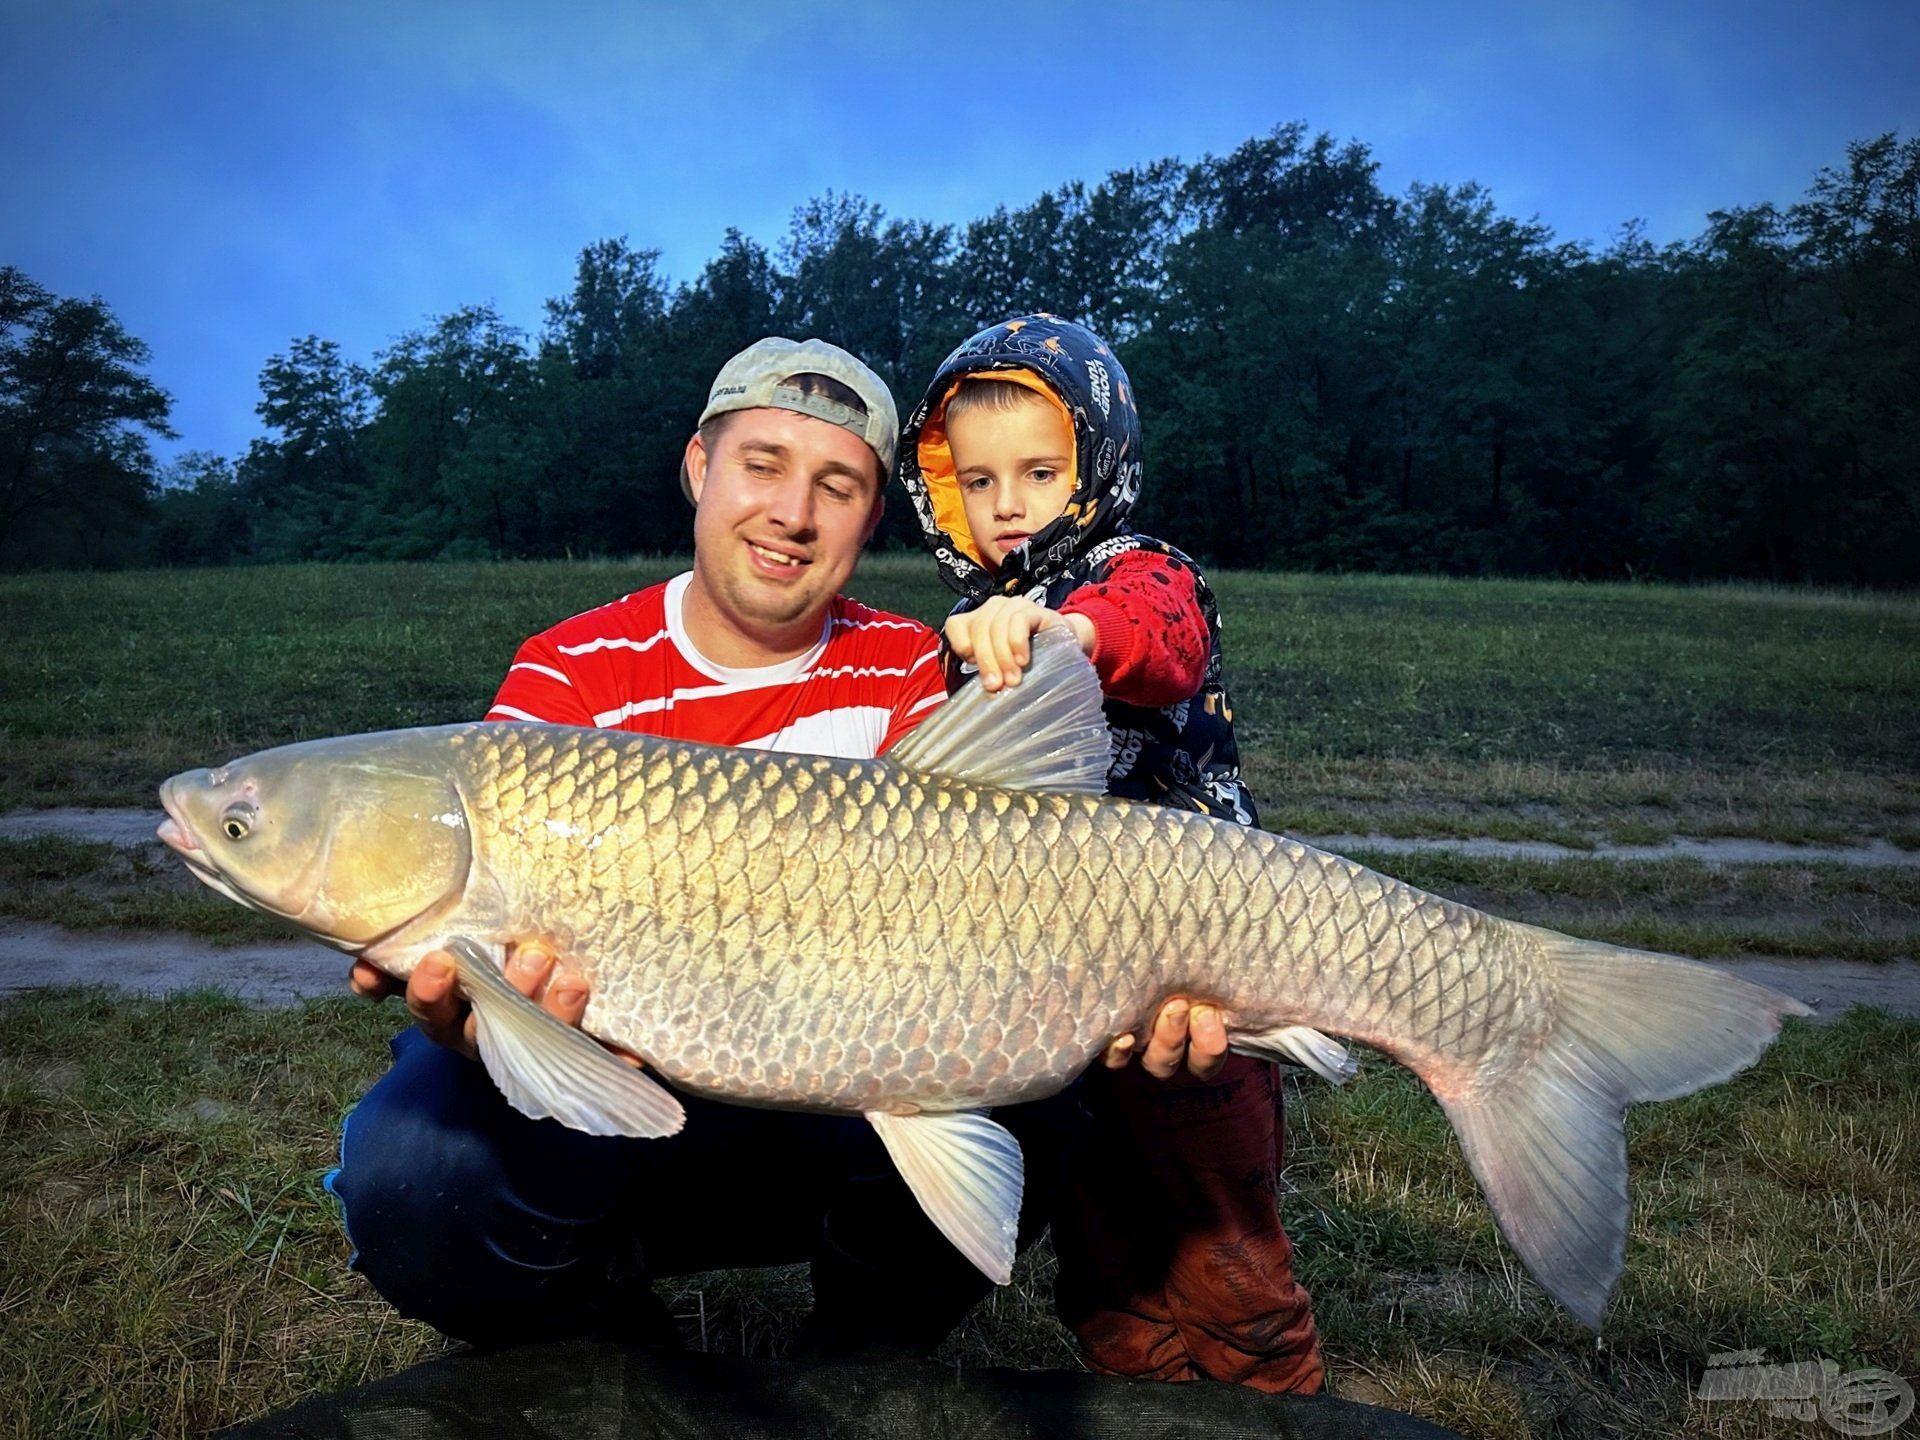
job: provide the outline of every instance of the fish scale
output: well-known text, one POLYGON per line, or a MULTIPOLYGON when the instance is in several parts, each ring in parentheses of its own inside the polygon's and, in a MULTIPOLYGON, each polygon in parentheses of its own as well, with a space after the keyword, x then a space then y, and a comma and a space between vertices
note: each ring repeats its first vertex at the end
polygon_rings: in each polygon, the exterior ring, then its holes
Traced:
POLYGON ((1139 1035, 1168 996, 1218 1002, 1235 1047, 1344 1079, 1353 1061, 1321 1031, 1371 1044, 1415 1071, 1440 1101, 1505 1234, 1535 1277, 1594 1328, 1624 1263, 1627 1205, 1623 1115, 1629 1102, 1672 1098, 1727 1078, 1757 1059, 1799 1002, 1695 963, 1576 939, 1487 915, 1278 835, 1099 793, 1110 744, 1093 672, 1063 630, 1036 635, 1027 679, 996 697, 968 686, 883 760, 862 761, 712 748, 621 732, 525 724, 457 726, 307 742, 168 780, 162 836, 206 883, 405 977, 427 952, 449 950, 478 1022, 482 1059, 512 1105, 598 1134, 669 1135, 685 1122, 685 1108, 651 1077, 735 1103, 864 1113, 936 1226, 998 1282, 1010 1276, 1022 1178, 1013 1136, 978 1111, 1057 1092, 1117 1034, 1139 1035), (498 972, 507 945, 542 940, 591 983, 585 1029, 644 1056, 648 1071, 630 1070, 517 994, 498 972))
POLYGON ((521 933, 556 936, 593 987, 588 1029, 638 1052, 686 1089, 766 1104, 943 1109, 1020 1101, 1061 1085, 1115 1034, 1137 1030, 1168 993, 1221 1000, 1242 1029, 1297 1023, 1336 1028, 1418 1063, 1444 1046, 1449 1064, 1472 1068, 1496 1045, 1531 1047, 1514 956, 1479 932, 1499 922, 1286 839, 1165 808, 1076 795, 1039 795, 928 777, 904 777, 884 763, 721 751, 648 737, 491 724, 455 736, 482 866, 506 884, 521 933), (844 1035, 841 1051, 795 1038, 802 1013, 816 1037, 844 1035), (981 1063, 1013 1040, 1028 1041, 1005 1068, 981 1063), (574 780, 582 770, 613 775, 605 794, 574 780), (916 1016, 935 1026, 918 1045, 902 1042, 916 1016), (790 825, 794 815, 819 815, 826 824, 790 825))

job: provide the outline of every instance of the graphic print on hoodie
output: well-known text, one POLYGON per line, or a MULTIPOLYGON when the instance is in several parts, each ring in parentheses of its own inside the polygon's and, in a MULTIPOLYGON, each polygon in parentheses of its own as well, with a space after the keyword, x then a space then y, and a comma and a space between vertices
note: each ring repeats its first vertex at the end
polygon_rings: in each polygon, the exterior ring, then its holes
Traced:
POLYGON ((1104 581, 1118 556, 1134 551, 1152 552, 1190 572, 1207 629, 1209 649, 1202 686, 1193 696, 1164 707, 1148 708, 1108 698, 1104 708, 1113 739, 1108 788, 1112 795, 1164 803, 1248 825, 1258 824, 1254 801, 1242 779, 1222 661, 1217 604, 1199 566, 1173 546, 1133 531, 1129 520, 1142 483, 1142 446, 1139 420, 1126 372, 1108 346, 1079 324, 1042 313, 1009 320, 972 336, 945 360, 902 431, 897 473, 913 503, 923 536, 946 584, 961 596, 952 613, 965 613, 998 593, 1023 597, 1057 610, 1075 590, 1104 581), (1062 514, 1009 554, 997 575, 982 564, 967 523, 944 425, 946 404, 967 376, 1022 370, 1038 376, 1066 409, 1075 438, 1075 487, 1062 514))

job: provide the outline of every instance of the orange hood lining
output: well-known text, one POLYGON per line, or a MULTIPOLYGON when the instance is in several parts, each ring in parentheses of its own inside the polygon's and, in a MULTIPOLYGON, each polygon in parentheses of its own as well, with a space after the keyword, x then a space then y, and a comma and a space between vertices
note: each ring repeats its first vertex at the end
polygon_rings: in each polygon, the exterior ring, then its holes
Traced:
POLYGON ((1043 396, 1056 407, 1074 441, 1070 454, 1070 493, 1078 488, 1078 434, 1069 408, 1051 386, 1037 373, 1023 368, 969 372, 956 378, 948 387, 922 427, 916 449, 917 462, 933 511, 936 525, 961 552, 978 565, 990 570, 975 544, 966 516, 945 425, 947 405, 962 385, 973 381, 990 380, 1016 384, 1043 396))

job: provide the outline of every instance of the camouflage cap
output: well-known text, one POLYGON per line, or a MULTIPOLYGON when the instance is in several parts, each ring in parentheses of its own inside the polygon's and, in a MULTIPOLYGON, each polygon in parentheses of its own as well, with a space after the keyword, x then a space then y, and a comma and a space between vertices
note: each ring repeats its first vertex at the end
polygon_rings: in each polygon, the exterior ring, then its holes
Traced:
MULTIPOLYGON (((738 353, 723 366, 714 381, 698 422, 701 426, 720 414, 758 408, 777 408, 791 410, 833 424, 857 436, 872 449, 880 462, 882 487, 893 470, 899 427, 896 405, 887 386, 874 371, 845 349, 814 337, 800 342, 780 337, 766 337, 738 353), (807 393, 787 382, 801 374, 819 374, 847 386, 864 403, 864 413, 828 397, 807 393)), ((684 462, 680 474, 683 493, 693 498, 684 462)))

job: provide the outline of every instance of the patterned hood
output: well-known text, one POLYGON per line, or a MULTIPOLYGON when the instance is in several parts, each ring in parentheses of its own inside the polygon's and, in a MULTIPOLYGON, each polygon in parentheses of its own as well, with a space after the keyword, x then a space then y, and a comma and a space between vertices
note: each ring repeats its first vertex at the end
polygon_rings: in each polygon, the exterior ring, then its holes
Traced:
POLYGON ((993 593, 1022 593, 1050 587, 1099 543, 1130 531, 1129 516, 1139 492, 1142 465, 1139 419, 1126 373, 1110 349, 1085 327, 1044 313, 1014 319, 980 332, 958 347, 940 366, 926 394, 903 428, 896 472, 915 507, 924 542, 937 561, 943 580, 966 601, 977 601, 993 593), (1018 370, 1038 377, 1068 413, 1076 440, 1075 486, 1065 511, 1008 558, 997 576, 982 565, 968 529, 945 431, 944 408, 964 377, 985 372, 1018 370))

